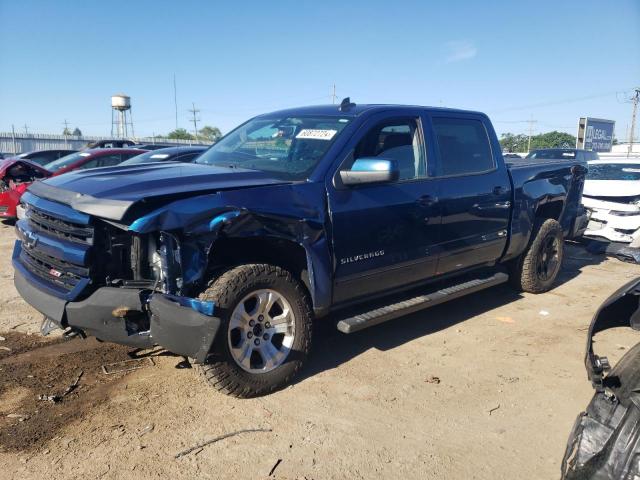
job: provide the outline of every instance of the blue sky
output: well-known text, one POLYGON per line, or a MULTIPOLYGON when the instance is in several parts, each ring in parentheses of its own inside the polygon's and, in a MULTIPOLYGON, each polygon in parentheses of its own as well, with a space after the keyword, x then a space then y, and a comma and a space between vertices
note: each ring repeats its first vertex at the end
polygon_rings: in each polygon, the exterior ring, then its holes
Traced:
POLYGON ((454 1, 245 1, 235 2, 139 0, 81 1, 0 0, 0 131, 29 128, 29 132, 61 132, 65 119, 88 135, 110 134, 110 95, 122 91, 131 96, 136 135, 162 134, 174 129, 173 74, 177 75, 179 127, 192 128, 187 109, 195 102, 202 124, 216 125, 225 132, 252 115, 291 106, 330 102, 331 85, 335 83, 338 97, 349 96, 357 103, 405 103, 474 109, 488 112, 499 131, 525 132, 532 117, 537 132, 556 129, 575 133, 578 117, 585 115, 616 120, 616 137, 623 138, 630 123, 631 105, 622 102, 622 93, 640 84, 640 1, 454 1))

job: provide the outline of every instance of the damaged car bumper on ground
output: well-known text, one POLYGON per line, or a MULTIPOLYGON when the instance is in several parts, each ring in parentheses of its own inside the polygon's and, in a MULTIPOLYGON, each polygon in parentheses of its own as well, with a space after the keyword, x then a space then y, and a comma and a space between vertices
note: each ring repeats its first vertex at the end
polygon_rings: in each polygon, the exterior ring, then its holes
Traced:
POLYGON ((640 344, 630 349, 612 369, 606 357, 595 355, 593 348, 593 337, 596 333, 616 327, 629 327, 640 331, 640 279, 635 279, 624 286, 607 299, 595 315, 589 329, 585 361, 589 378, 596 392, 587 409, 578 416, 570 435, 562 465, 562 476, 564 480, 590 479, 631 480, 640 478, 640 344))
POLYGON ((18 260, 23 242, 17 242, 14 252, 15 286, 19 293, 28 303, 45 316, 45 322, 52 322, 58 327, 75 331, 106 341, 142 348, 159 345, 174 353, 195 359, 196 363, 202 363, 208 354, 220 325, 220 320, 214 314, 214 303, 142 289, 103 287, 96 290, 86 298, 78 301, 68 301, 46 291, 46 285, 38 289, 39 280, 18 260))

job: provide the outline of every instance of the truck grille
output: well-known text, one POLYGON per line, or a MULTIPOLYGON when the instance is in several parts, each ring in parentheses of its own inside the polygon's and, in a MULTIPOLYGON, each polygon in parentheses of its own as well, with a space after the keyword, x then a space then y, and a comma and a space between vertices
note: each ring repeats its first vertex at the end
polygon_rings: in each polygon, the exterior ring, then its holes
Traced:
POLYGON ((27 276, 32 283, 66 300, 73 300, 80 295, 91 281, 93 272, 90 267, 91 249, 94 242, 95 232, 91 217, 62 204, 37 197, 28 191, 21 197, 26 207, 26 217, 16 223, 17 235, 22 242, 19 251, 19 255, 15 255, 14 262, 27 276))
POLYGON ((71 291, 79 284, 83 277, 89 278, 89 268, 78 267, 50 256, 40 253, 33 249, 23 248, 21 252, 20 258, 24 266, 34 275, 46 281, 67 292, 71 291))
POLYGON ((27 212, 27 216, 30 225, 35 229, 56 237, 76 242, 91 244, 93 243, 93 238, 94 230, 92 226, 82 225, 56 218, 37 208, 30 205, 27 212))

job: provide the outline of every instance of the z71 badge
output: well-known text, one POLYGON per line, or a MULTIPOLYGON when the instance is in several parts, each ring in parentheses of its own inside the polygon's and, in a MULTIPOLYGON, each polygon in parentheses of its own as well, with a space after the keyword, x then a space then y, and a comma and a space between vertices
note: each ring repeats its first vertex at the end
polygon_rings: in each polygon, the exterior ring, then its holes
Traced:
POLYGON ((347 264, 361 261, 373 258, 383 256, 385 253, 383 249, 378 251, 370 252, 349 257, 341 258, 340 260, 340 264, 343 265, 347 264))

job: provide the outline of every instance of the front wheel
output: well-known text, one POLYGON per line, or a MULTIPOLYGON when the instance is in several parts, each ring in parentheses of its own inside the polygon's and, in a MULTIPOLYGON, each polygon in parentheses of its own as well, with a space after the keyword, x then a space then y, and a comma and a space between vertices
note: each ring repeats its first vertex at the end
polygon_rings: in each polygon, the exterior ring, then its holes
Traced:
POLYGON ((563 256, 563 232, 560 224, 555 219, 547 219, 537 224, 534 238, 520 258, 513 262, 510 274, 510 279, 513 285, 520 290, 532 293, 542 293, 550 290, 561 268, 563 256))
POLYGON ((219 391, 233 396, 245 398, 267 394, 287 384, 301 368, 310 350, 312 315, 305 289, 289 272, 279 267, 263 264, 249 264, 233 268, 219 277, 201 294, 199 298, 214 301, 219 315, 222 321, 214 347, 206 362, 200 369, 209 383, 219 391))

